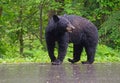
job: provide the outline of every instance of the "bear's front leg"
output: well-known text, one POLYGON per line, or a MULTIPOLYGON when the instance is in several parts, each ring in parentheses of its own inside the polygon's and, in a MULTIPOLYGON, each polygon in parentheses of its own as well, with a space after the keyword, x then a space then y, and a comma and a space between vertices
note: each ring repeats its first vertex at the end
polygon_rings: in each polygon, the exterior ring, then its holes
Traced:
POLYGON ((49 41, 47 37, 46 41, 48 52, 48 54, 51 60, 51 62, 54 62, 56 59, 55 55, 54 57, 54 53, 55 41, 50 39, 49 38, 49 41))
POLYGON ((62 64, 63 61, 65 57, 68 45, 68 43, 65 39, 64 41, 64 38, 58 41, 58 55, 57 60, 52 63, 54 65, 58 65, 62 64))

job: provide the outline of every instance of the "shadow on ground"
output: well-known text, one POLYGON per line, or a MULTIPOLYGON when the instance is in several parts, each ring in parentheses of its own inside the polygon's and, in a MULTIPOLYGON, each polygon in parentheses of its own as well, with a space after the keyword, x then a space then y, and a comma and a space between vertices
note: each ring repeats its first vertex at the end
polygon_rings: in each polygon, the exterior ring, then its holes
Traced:
POLYGON ((57 66, 49 64, 37 64, 31 63, 29 64, 0 64, 0 83, 120 83, 120 64, 116 63, 98 63, 90 65, 74 64, 65 64, 65 63, 61 65, 57 66))

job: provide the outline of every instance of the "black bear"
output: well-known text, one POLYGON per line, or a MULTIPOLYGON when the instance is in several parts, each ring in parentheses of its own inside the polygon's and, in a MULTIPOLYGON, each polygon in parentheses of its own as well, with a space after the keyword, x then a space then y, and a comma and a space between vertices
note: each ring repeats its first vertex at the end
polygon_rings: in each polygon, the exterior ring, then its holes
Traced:
POLYGON ((57 65, 62 64, 64 58, 66 54, 66 52, 68 45, 69 42, 73 43, 73 59, 68 59, 69 62, 74 63, 79 61, 81 56, 81 53, 83 50, 84 47, 87 55, 87 61, 84 61, 81 63, 86 64, 92 64, 94 61, 95 54, 96 50, 96 48, 98 41, 98 32, 96 26, 88 20, 82 17, 74 15, 65 15, 61 16, 53 15, 53 16, 49 21, 48 26, 46 28, 45 35, 47 47, 49 56, 53 65, 57 65), (56 58, 54 54, 54 50, 56 42, 57 44, 58 42, 58 57, 56 58))

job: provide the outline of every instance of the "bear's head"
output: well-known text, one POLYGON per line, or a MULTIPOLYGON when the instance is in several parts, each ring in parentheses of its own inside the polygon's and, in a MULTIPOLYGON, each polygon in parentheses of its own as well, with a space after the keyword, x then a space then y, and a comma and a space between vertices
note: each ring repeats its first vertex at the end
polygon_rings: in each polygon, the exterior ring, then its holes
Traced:
POLYGON ((69 20, 62 16, 53 15, 53 20, 56 25, 56 27, 59 31, 64 32, 72 32, 75 28, 70 22, 69 20))

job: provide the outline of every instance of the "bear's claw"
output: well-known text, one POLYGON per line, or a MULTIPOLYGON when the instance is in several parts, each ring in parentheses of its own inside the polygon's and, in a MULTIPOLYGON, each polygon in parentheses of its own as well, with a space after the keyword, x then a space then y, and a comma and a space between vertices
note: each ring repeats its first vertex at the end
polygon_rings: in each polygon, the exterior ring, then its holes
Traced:
POLYGON ((76 60, 68 58, 68 61, 72 63, 78 62, 80 60, 76 60))
POLYGON ((68 59, 69 62, 74 63, 74 60, 70 59, 68 59))
POLYGON ((58 65, 62 64, 62 61, 58 60, 54 60, 56 61, 52 62, 52 65, 58 65))

